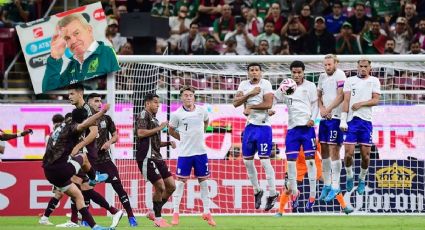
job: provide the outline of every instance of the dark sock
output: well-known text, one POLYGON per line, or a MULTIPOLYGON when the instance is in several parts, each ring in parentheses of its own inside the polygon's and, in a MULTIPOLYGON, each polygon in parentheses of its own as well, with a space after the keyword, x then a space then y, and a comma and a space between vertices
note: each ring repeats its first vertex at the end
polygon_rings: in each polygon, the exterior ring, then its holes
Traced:
POLYGON ((95 180, 96 174, 96 173, 93 167, 91 167, 87 173, 86 171, 87 176, 92 180, 95 180))
POLYGON ((44 216, 49 217, 51 214, 55 209, 59 201, 57 198, 53 197, 52 197, 49 202, 47 207, 44 213, 44 216))
POLYGON ((88 223, 91 228, 93 228, 96 224, 96 223, 93 218, 91 214, 89 212, 87 208, 88 207, 84 207, 79 210, 78 210, 81 214, 83 219, 88 223))
POLYGON ((162 201, 153 201, 153 208, 155 215, 156 219, 158 217, 161 217, 162 203, 162 201))
POLYGON ((112 214, 115 214, 119 211, 114 207, 110 206, 108 202, 106 201, 104 197, 94 190, 92 189, 88 190, 83 192, 84 197, 88 197, 94 202, 107 210, 112 214))
POLYGON ((162 199, 161 205, 161 209, 168 201, 168 199, 162 199))
POLYGON ((71 202, 71 222, 78 224, 78 210, 77 210, 75 202, 72 199, 71 202))
POLYGON ((123 206, 126 211, 129 218, 134 216, 129 199, 127 194, 123 188, 123 187, 120 181, 116 182, 114 182, 111 184, 113 188, 117 194, 123 206))

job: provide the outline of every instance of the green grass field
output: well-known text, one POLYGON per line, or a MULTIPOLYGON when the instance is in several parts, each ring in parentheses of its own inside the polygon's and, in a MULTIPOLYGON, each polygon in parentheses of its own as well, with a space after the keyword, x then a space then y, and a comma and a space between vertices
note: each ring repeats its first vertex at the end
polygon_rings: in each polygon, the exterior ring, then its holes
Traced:
MULTIPOLYGON (((371 230, 391 230, 404 229, 408 230, 425 229, 425 216, 403 216, 389 215, 387 216, 289 216, 278 218, 271 216, 216 216, 215 219, 217 223, 216 229, 241 229, 239 230, 254 229, 268 230, 275 229, 301 229, 306 230, 321 229, 325 230, 334 229, 341 229, 346 230, 350 229, 371 230)), ((0 230, 33 230, 60 229, 53 226, 42 226, 38 224, 38 217, 0 217, 0 230)), ((186 217, 184 216, 180 218, 180 224, 171 228, 176 230, 183 229, 212 229, 209 225, 198 216, 194 216, 186 217)), ((149 221, 144 217, 138 217, 139 227, 135 229, 158 229, 153 226, 153 222, 149 221)), ((106 226, 110 224, 110 218, 106 217, 95 217, 99 224, 106 226)), ((117 229, 133 229, 128 226, 127 218, 123 217, 117 229)), ((66 217, 50 217, 51 221, 55 224, 63 223, 67 220, 66 217)), ((171 218, 166 216, 167 221, 171 218)))

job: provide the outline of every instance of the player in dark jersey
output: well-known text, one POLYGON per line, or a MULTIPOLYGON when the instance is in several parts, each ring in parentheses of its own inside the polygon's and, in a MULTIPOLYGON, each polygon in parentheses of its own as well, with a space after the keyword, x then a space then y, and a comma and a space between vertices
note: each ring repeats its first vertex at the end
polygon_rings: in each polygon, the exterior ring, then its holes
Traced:
MULTIPOLYGON (((104 182, 110 183, 117 194, 121 202, 127 213, 129 223, 131 227, 135 227, 138 225, 130 204, 130 201, 126 192, 123 187, 119 174, 118 170, 116 166, 113 162, 111 158, 111 151, 110 146, 118 141, 118 136, 115 124, 110 116, 104 115, 99 119, 98 126, 98 136, 96 140, 97 147, 98 153, 98 157, 95 161, 95 167, 98 172, 108 174, 109 178, 104 182)), ((92 109, 96 112, 100 111, 102 107, 102 100, 101 95, 95 93, 91 93, 87 98, 88 103, 92 109)))
POLYGON ((155 116, 158 111, 159 105, 159 99, 158 95, 152 94, 147 94, 145 97, 145 108, 141 113, 137 121, 137 133, 138 139, 137 146, 136 159, 140 170, 145 179, 151 182, 155 188, 155 191, 153 195, 153 212, 148 213, 148 218, 154 221, 155 226, 160 227, 170 227, 166 220, 161 218, 161 214, 162 206, 167 202, 169 198, 175 190, 175 183, 172 175, 166 163, 162 158, 159 148, 170 145, 174 148, 176 147, 175 142, 161 142, 161 130, 168 126, 168 122, 159 123, 155 116))
MULTIPOLYGON (((109 204, 104 197, 93 189, 84 172, 81 172, 72 178, 72 181, 80 186, 85 200, 85 204, 89 206, 91 200, 107 210, 112 214, 112 222, 111 226, 113 227, 117 226, 123 214, 123 211, 117 209, 109 204)), ((71 153, 75 154, 82 151, 87 153, 87 157, 92 166, 94 167, 97 156, 96 138, 98 134, 97 122, 86 130, 82 136, 82 140, 73 148, 71 153)), ((96 113, 85 101, 83 97, 84 95, 84 87, 80 84, 75 84, 68 87, 68 95, 70 103, 77 108, 82 108, 86 110, 89 117, 96 113)), ((75 205, 71 204, 72 213, 71 218, 72 223, 68 222, 57 226, 58 227, 65 227, 78 223, 78 218, 75 205)), ((82 225, 86 225, 83 218, 82 225)))
POLYGON ((78 143, 81 133, 99 119, 109 108, 109 104, 103 110, 89 118, 87 118, 87 112, 83 109, 74 109, 72 113, 72 122, 64 123, 55 129, 48 141, 47 147, 43 159, 43 164, 42 166, 47 180, 61 191, 65 193, 73 199, 77 209, 92 229, 114 229, 112 228, 107 228, 97 225, 84 203, 84 199, 82 193, 75 184, 71 182, 71 177, 81 169, 86 172, 90 179, 97 182, 103 181, 107 179, 107 175, 103 174, 96 174, 94 170, 91 166, 85 154, 72 154, 71 152, 74 146, 78 143))

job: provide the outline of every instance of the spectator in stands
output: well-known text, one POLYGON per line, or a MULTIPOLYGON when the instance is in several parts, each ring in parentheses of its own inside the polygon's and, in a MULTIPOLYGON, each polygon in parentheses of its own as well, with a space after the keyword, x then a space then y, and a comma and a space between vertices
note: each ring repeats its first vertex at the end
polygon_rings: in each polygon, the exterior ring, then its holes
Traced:
POLYGON ((193 20, 191 21, 195 21, 198 17, 199 16, 198 12, 200 1, 201 0, 178 0, 175 5, 175 10, 174 15, 177 16, 178 16, 178 12, 180 8, 182 5, 186 6, 188 10, 187 17, 188 18, 193 20))
POLYGON ((348 18, 347 21, 352 25, 353 29, 353 33, 357 35, 358 34, 364 29, 366 21, 370 21, 370 18, 366 15, 365 8, 366 10, 365 6, 363 2, 356 2, 355 7, 354 5, 355 10, 353 11, 355 11, 354 15, 348 18))
POLYGON ((265 32, 257 36, 255 42, 256 46, 258 46, 261 40, 268 40, 269 46, 268 53, 273 54, 277 53, 280 47, 280 38, 277 34, 273 33, 274 29, 274 22, 272 21, 266 21, 265 24, 265 28, 264 30, 265 32))
POLYGON ((199 24, 196 22, 191 22, 189 32, 182 35, 178 43, 178 53, 181 54, 196 54, 203 53, 203 52, 205 48, 205 40, 199 32, 199 24))
POLYGON ((292 54, 290 52, 290 48, 288 40, 286 38, 282 38, 281 40, 281 44, 280 51, 279 50, 278 55, 288 55, 292 54))
POLYGON ((404 6, 404 10, 402 14, 400 16, 404 17, 406 18, 409 25, 412 30, 412 31, 416 31, 417 27, 417 24, 419 20, 416 9, 416 5, 412 3, 406 2, 404 6))
POLYGON ((388 38, 385 44, 385 47, 384 54, 400 54, 394 51, 396 44, 394 39, 392 38, 388 38))
POLYGON ((251 8, 255 10, 257 16, 265 21, 268 12, 273 2, 277 2, 274 0, 253 0, 251 7, 251 8))
POLYGON ((169 17, 173 15, 174 11, 174 4, 169 2, 171 1, 169 0, 161 0, 160 2, 156 2, 153 6, 151 10, 151 15, 156 16, 169 17))
POLYGON ((228 40, 232 38, 236 40, 236 52, 240 55, 247 55, 251 54, 254 49, 255 45, 254 43, 255 39, 255 38, 252 34, 247 32, 246 29, 245 24, 245 20, 242 16, 238 16, 236 17, 235 18, 236 28, 233 32, 227 33, 224 40, 225 42, 228 40))
POLYGON ((271 55, 268 50, 269 50, 269 44, 268 40, 263 39, 265 40, 260 40, 259 45, 258 45, 255 53, 253 54, 256 55, 271 55))
POLYGON ((310 5, 312 11, 311 14, 315 16, 319 16, 324 14, 323 13, 329 6, 329 0, 307 0, 304 2, 308 2, 309 6, 310 5))
POLYGON ((117 8, 116 1, 117 0, 110 0, 110 3, 112 8, 113 14, 118 21, 119 21, 120 18, 122 14, 128 13, 127 6, 125 5, 119 5, 117 8))
POLYGON ((304 3, 302 7, 300 13, 300 14, 298 17, 299 21, 303 26, 306 32, 308 33, 312 31, 314 27, 314 18, 311 14, 311 7, 308 3, 304 3))
POLYGON ((352 27, 350 23, 348 22, 344 22, 342 26, 340 34, 336 39, 336 53, 339 54, 360 54, 360 51, 356 36, 352 34, 352 27))
POLYGON ((325 19, 321 16, 315 18, 315 21, 314 30, 308 34, 306 36, 304 40, 305 53, 308 54, 324 54, 335 53, 335 39, 333 35, 329 33, 326 29, 325 19))
POLYGON ((226 34, 234 30, 235 30, 235 20, 233 16, 231 14, 231 10, 229 5, 225 3, 222 7, 222 16, 219 18, 215 19, 215 20, 213 24, 213 36, 217 43, 219 44, 223 43, 226 34))
POLYGON ((381 28, 380 23, 378 19, 374 18, 371 23, 369 22, 366 23, 365 27, 360 34, 360 41, 363 53, 366 54, 380 54, 384 53, 385 41, 387 40, 387 36, 382 32, 381 33, 381 28))
POLYGON ((407 53, 409 48, 409 44, 411 40, 412 36, 412 31, 407 23, 407 22, 406 18, 402 17, 398 17, 396 21, 395 29, 393 30, 389 30, 389 28, 385 27, 387 31, 386 31, 388 35, 394 39, 396 43, 394 51, 398 53, 403 54, 407 53))
POLYGON ((343 24, 347 19, 347 17, 343 15, 342 14, 342 3, 339 1, 334 1, 332 7, 332 13, 326 16, 325 15, 326 25, 327 31, 334 35, 335 36, 337 36, 340 31, 343 24))
POLYGON ((121 46, 118 52, 119 55, 133 55, 134 53, 134 51, 131 43, 130 42, 126 42, 123 46, 121 46))
POLYGON ((246 25, 246 29, 248 33, 250 33, 255 37, 256 37, 263 32, 264 23, 262 18, 257 17, 255 9, 245 8, 243 8, 242 11, 242 15, 245 19, 247 23, 246 25))
POLYGON ((281 32, 281 36, 287 39, 289 44, 290 52, 292 54, 300 54, 304 52, 304 42, 303 44, 304 35, 307 33, 304 27, 300 22, 298 17, 293 16, 289 16, 289 19, 287 24, 283 27, 281 32))
POLYGON ((205 55, 220 55, 220 53, 216 50, 217 46, 217 43, 214 37, 212 36, 207 36, 205 44, 205 48, 203 53, 200 54, 205 55))
POLYGON ((225 41, 225 47, 226 45, 224 52, 223 51, 222 55, 239 55, 239 54, 236 49, 237 45, 237 41, 236 41, 235 37, 231 37, 225 41))
POLYGON ((417 40, 413 40, 415 41, 412 41, 410 45, 410 49, 407 54, 425 54, 425 50, 423 49, 421 49, 420 42, 417 40))
POLYGON ((177 16, 173 16, 169 18, 170 35, 171 35, 169 39, 167 40, 170 42, 171 46, 171 48, 170 46, 172 52, 176 52, 177 44, 183 34, 188 32, 190 27, 190 22, 191 24, 192 20, 188 18, 187 19, 188 9, 186 5, 180 5, 180 7, 179 12, 177 16))
POLYGON ((413 36, 413 40, 418 40, 420 43, 420 47, 423 49, 425 49, 425 19, 421 19, 418 24, 418 32, 413 36))
POLYGON ((5 5, 4 5, 3 9, 2 20, 6 25, 14 27, 17 25, 28 22, 30 18, 28 17, 30 16, 29 9, 29 5, 26 1, 18 0, 14 0, 9 3, 5 5))
POLYGON ((250 1, 246 0, 234 0, 229 3, 229 4, 231 8, 232 14, 234 16, 242 16, 242 9, 245 8, 249 8, 250 6, 250 1))
POLYGON ((274 33, 276 34, 280 34, 280 32, 283 26, 286 24, 287 20, 282 14, 281 16, 281 7, 279 3, 277 2, 275 2, 271 4, 271 8, 270 8, 266 17, 266 21, 274 21, 274 33))
POLYGON ((199 15, 199 23, 201 27, 211 27, 215 19, 219 18, 220 17, 222 12, 222 8, 225 3, 224 0, 200 0, 200 4, 198 9, 199 15))
POLYGON ((118 28, 119 28, 118 22, 115 18, 109 17, 108 16, 107 23, 106 36, 111 42, 116 53, 117 52, 118 52, 121 46, 128 42, 126 37, 122 37, 118 32, 118 28))

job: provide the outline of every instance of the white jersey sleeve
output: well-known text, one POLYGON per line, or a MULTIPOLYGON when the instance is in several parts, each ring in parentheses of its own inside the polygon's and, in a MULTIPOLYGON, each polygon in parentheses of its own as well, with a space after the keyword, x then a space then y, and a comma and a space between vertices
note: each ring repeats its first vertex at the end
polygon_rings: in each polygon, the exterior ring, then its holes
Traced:
POLYGON ((379 79, 370 75, 367 79, 359 78, 357 75, 352 77, 348 78, 344 86, 344 92, 350 92, 351 97, 350 97, 348 118, 347 121, 351 121, 353 117, 358 117, 364 120, 368 121, 372 121, 372 107, 369 106, 367 107, 364 106, 359 109, 355 111, 351 110, 353 104, 370 100, 372 97, 373 93, 381 94, 380 85, 379 79))
MULTIPOLYGON (((246 105, 257 105, 262 103, 265 95, 268 94, 273 94, 273 91, 271 83, 267 80, 265 79, 261 79, 259 83, 254 85, 253 85, 248 81, 250 80, 245 80, 241 82, 237 90, 241 92, 245 95, 249 93, 251 91, 256 87, 260 87, 262 91, 258 94, 254 96, 247 99, 246 105)), ((260 125, 265 125, 270 126, 271 124, 269 118, 269 116, 267 110, 256 110, 254 109, 248 117, 248 120, 247 118, 249 124, 260 125)))
POLYGON ((204 108, 200 106, 196 106, 194 111, 185 111, 182 107, 173 113, 170 120, 170 125, 178 131, 180 136, 179 150, 179 157, 186 157, 190 156, 206 154, 205 141, 204 136, 204 132, 205 128, 204 121, 208 120, 208 116, 207 112, 204 108))
MULTIPOLYGON (((338 94, 338 89, 339 89, 345 86, 344 85, 346 78, 345 74, 342 70, 338 69, 337 69, 332 76, 329 76, 325 73, 321 74, 319 80, 318 88, 322 93, 322 101, 324 106, 326 107, 330 106, 337 96, 338 94)), ((342 108, 342 102, 341 104, 332 110, 332 118, 339 119, 340 119, 342 108)))

